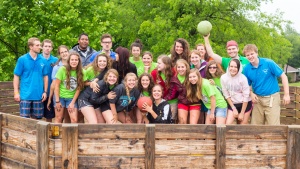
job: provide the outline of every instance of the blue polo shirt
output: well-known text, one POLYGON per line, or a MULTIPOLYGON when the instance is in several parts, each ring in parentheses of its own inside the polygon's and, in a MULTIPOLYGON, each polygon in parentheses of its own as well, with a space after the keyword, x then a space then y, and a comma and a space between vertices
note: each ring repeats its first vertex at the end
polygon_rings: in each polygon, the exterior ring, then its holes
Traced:
POLYGON ((44 82, 43 78, 48 75, 47 61, 41 56, 39 54, 35 60, 33 60, 29 53, 28 53, 18 58, 16 66, 14 70, 14 74, 20 77, 20 96, 21 100, 41 100, 43 92, 44 92, 44 82))
POLYGON ((52 55, 51 54, 47 60, 43 55, 44 54, 38 54, 40 55, 44 58, 46 59, 47 65, 48 71, 47 69, 48 75, 47 73, 48 77, 48 88, 47 93, 48 95, 50 91, 50 87, 52 82, 52 76, 51 78, 53 68, 55 64, 58 60, 59 59, 54 56, 52 55))
MULTIPOLYGON (((101 53, 102 51, 101 49, 100 51, 93 53, 91 57, 90 58, 90 62, 94 62, 93 61, 97 55, 101 53)), ((111 50, 110 52, 110 56, 112 60, 116 60, 116 53, 111 50)))
POLYGON ((281 76, 283 72, 283 71, 273 60, 265 58, 259 58, 259 64, 257 68, 252 65, 251 63, 247 64, 245 68, 244 69, 244 75, 247 77, 249 86, 252 86, 253 92, 258 95, 261 96, 267 96, 275 93, 280 91, 277 78, 281 76))

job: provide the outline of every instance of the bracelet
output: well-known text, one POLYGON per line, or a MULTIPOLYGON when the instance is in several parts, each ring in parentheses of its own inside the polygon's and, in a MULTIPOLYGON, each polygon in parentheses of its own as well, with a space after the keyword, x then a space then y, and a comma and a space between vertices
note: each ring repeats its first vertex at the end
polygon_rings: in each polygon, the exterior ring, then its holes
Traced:
POLYGON ((19 95, 19 92, 16 92, 13 94, 18 95, 19 95))
POLYGON ((56 103, 60 103, 60 101, 56 101, 56 103))

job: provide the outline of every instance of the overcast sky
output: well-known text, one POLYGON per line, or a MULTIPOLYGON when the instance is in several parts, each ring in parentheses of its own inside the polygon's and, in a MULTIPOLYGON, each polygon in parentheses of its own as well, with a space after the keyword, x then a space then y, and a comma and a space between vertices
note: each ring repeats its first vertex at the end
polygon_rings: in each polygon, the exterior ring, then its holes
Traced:
POLYGON ((283 17, 283 19, 285 19, 289 20, 293 22, 292 27, 296 29, 299 34, 300 32, 300 0, 273 0, 273 3, 267 3, 269 4, 262 3, 261 8, 261 10, 268 13, 273 13, 273 15, 276 11, 276 9, 278 9, 283 12, 284 12, 283 17))

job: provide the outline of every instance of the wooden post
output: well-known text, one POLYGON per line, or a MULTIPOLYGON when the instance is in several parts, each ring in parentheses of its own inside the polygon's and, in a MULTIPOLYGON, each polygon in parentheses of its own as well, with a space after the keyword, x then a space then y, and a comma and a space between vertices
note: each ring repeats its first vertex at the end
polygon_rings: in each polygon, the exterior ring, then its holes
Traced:
POLYGON ((0 114, 0 131, 1 135, 0 138, 0 169, 1 169, 2 163, 2 121, 3 117, 1 112, 0 114))
POLYGON ((289 125, 288 128, 287 145, 286 165, 286 168, 298 168, 300 165, 300 153, 299 155, 300 149, 300 125, 289 125))
POLYGON ((216 125, 216 164, 215 168, 218 169, 226 168, 225 167, 226 149, 226 140, 225 142, 226 134, 226 126, 224 125, 216 125))
POLYGON ((36 161, 37 159, 36 168, 39 169, 48 169, 49 167, 49 125, 50 123, 48 122, 40 121, 37 123, 37 127, 36 146, 36 161))
POLYGON ((146 127, 145 145, 145 168, 148 169, 155 169, 155 125, 153 124, 147 124, 146 127))
POLYGON ((62 124, 62 168, 65 169, 77 169, 78 167, 78 124, 62 124))

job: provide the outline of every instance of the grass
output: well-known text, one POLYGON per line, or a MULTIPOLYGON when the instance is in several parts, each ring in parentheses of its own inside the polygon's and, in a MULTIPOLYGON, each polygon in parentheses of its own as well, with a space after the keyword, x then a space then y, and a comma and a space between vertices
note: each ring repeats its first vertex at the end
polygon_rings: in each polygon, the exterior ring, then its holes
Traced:
POLYGON ((300 82, 295 82, 297 83, 289 83, 289 86, 296 86, 300 87, 300 82))

